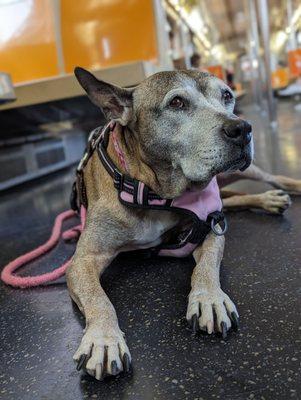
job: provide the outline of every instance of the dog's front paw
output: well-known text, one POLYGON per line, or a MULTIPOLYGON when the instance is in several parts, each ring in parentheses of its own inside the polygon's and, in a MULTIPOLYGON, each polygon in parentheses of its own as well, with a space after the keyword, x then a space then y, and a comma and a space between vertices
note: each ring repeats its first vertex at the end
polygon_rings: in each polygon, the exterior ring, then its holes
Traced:
POLYGON ((73 358, 77 364, 77 370, 84 369, 92 376, 99 380, 109 375, 116 375, 123 371, 128 372, 130 368, 131 358, 129 350, 124 339, 123 334, 119 329, 106 331, 96 324, 95 326, 88 327, 83 337, 79 347, 73 358))
POLYGON ((193 290, 190 292, 189 301, 186 318, 192 327, 195 334, 199 329, 210 334, 214 332, 220 332, 224 339, 227 335, 227 331, 232 327, 237 330, 238 326, 238 313, 236 307, 227 294, 226 294, 219 288, 210 290, 202 289, 197 291, 193 290))
POLYGON ((291 205, 291 201, 289 195, 283 191, 281 190, 271 190, 261 194, 261 205, 263 209, 270 213, 277 214, 281 214, 291 205))

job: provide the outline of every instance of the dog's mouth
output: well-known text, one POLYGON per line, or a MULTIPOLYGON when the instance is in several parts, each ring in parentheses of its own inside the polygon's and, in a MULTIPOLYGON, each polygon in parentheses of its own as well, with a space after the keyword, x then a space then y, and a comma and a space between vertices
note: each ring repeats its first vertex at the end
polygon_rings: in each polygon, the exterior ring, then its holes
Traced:
POLYGON ((253 145, 252 143, 244 149, 242 153, 242 161, 243 165, 238 169, 241 171, 243 171, 247 169, 250 165, 252 161, 253 157, 253 145))
POLYGON ((252 158, 250 153, 246 154, 243 161, 245 163, 238 169, 241 171, 243 171, 247 169, 250 165, 252 161, 252 158))
POLYGON ((221 172, 231 172, 236 171, 238 170, 243 171, 249 167, 251 163, 252 159, 251 152, 247 151, 243 151, 240 157, 234 160, 231 160, 227 162, 223 165, 223 171, 221 172))
MULTIPOLYGON (((242 153, 240 157, 236 159, 225 162, 222 166, 222 167, 214 170, 213 173, 212 177, 217 175, 221 173, 232 172, 236 171, 238 170, 243 171, 249 167, 252 161, 252 152, 250 151, 242 151, 242 153)), ((199 190, 201 182, 195 180, 191 180, 190 186, 190 190, 199 190)))
POLYGON ((219 160, 218 164, 208 171, 205 172, 204 176, 201 176, 200 179, 193 177, 189 177, 189 174, 185 174, 184 170, 182 167, 183 172, 186 177, 190 182, 189 187, 198 189, 202 186, 204 186, 206 182, 208 183, 213 177, 221 173, 224 173, 238 171, 243 171, 247 169, 250 165, 252 161, 253 155, 253 149, 252 145, 248 145, 240 149, 239 154, 236 153, 236 158, 233 157, 232 159, 228 156, 225 161, 223 160, 219 160))

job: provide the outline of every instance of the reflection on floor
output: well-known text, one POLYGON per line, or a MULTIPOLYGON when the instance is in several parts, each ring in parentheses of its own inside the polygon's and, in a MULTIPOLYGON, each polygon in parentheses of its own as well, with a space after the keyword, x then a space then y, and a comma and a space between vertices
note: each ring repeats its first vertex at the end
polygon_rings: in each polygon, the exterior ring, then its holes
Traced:
MULTIPOLYGON (((1 285, 0 393, 4 399, 24 400, 41 399, 143 399, 277 399, 298 398, 298 352, 300 345, 297 323, 300 319, 300 302, 296 299, 300 284, 297 273, 301 255, 301 199, 295 198, 293 205, 283 218, 248 212, 228 214, 230 224, 221 277, 223 288, 237 304, 241 317, 241 329, 224 340, 219 337, 193 336, 185 321, 185 315, 190 278, 193 266, 192 260, 162 259, 142 260, 131 257, 116 260, 103 276, 103 285, 116 308, 121 327, 127 334, 127 339, 134 361, 134 369, 131 374, 102 382, 97 382, 75 370, 72 358, 81 338, 84 321, 70 301, 64 282, 29 290, 17 290, 1 285)), ((1 265, 48 238, 54 216, 67 207, 73 173, 68 171, 1 196, 0 214, 1 218, 0 238, 1 252, 1 265)), ((268 137, 263 131, 257 112, 250 109, 243 110, 255 127, 258 164, 269 170, 280 171, 295 177, 301 176, 301 133, 299 129, 300 116, 292 113, 293 105, 285 102, 281 108, 280 134, 268 137)), ((55 253, 31 266, 28 272, 47 271, 53 264, 59 264, 74 250, 73 245, 61 244, 55 253)), ((263 185, 247 185, 248 189, 260 191, 263 185)))

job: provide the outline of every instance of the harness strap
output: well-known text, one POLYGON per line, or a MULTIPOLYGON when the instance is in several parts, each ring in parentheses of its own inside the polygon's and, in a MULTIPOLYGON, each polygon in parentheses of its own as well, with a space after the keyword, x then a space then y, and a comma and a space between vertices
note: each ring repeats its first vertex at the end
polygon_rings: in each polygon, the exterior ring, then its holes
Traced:
MULTIPOLYGON (((90 133, 85 151, 83 156, 76 170, 76 181, 73 183, 70 200, 71 209, 78 212, 79 212, 82 204, 87 210, 88 205, 88 201, 87 196, 86 189, 84 181, 84 176, 83 171, 85 167, 96 148, 98 143, 102 136, 103 131, 101 126, 95 129, 90 133)), ((106 129, 113 125, 111 123, 106 126, 106 129)))

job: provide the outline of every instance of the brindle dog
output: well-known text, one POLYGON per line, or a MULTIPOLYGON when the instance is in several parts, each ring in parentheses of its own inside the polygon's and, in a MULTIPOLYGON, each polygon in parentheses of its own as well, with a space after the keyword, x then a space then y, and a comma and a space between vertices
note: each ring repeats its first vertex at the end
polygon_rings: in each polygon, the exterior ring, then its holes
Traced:
MULTIPOLYGON (((280 189, 296 189, 294 182, 268 175, 253 167, 248 168, 252 159, 252 146, 251 125, 233 114, 234 98, 230 88, 225 83, 209 74, 195 71, 177 71, 161 72, 151 76, 133 89, 125 89, 97 80, 93 75, 81 68, 76 68, 75 73, 80 83, 94 104, 100 107, 108 120, 115 120, 124 127, 123 132, 118 134, 118 141, 127 162, 129 175, 145 183, 162 197, 171 198, 179 196, 189 188, 204 188, 215 175, 228 172, 227 179, 246 177, 266 180, 280 189)), ((84 169, 84 180, 89 204, 85 229, 80 237, 72 262, 67 272, 67 282, 70 294, 86 318, 86 326, 80 346, 74 356, 75 362, 98 380, 107 375, 115 375, 130 368, 131 358, 123 333, 119 326, 115 310, 100 284, 99 277, 120 251, 151 247, 160 243, 165 232, 182 223, 180 215, 165 211, 129 209, 120 203, 112 179, 104 168, 95 152, 84 169)), ((199 328, 209 334, 238 326, 238 312, 233 302, 220 286, 219 271, 224 248, 224 237, 209 233, 204 241, 193 253, 196 265, 193 271, 186 318, 194 321, 194 328, 199 328)), ((226 199, 225 206, 261 207, 272 212, 279 212, 289 205, 289 197, 281 191, 273 191, 266 195, 234 196, 226 199)), ((120 170, 125 172, 110 140, 107 152, 120 170)))

